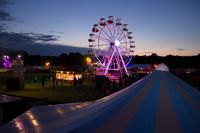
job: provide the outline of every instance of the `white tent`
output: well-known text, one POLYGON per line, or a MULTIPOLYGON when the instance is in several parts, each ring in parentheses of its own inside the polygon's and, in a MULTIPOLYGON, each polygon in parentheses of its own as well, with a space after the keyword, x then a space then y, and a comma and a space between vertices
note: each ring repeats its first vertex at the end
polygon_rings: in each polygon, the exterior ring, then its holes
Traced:
POLYGON ((76 133, 132 133, 136 132, 143 133, 150 133, 154 132, 161 133, 165 132, 170 133, 184 132, 187 133, 200 133, 200 93, 195 89, 176 77, 171 73, 164 71, 155 71, 139 81, 120 91, 96 101, 83 103, 64 104, 49 106, 48 105, 44 106, 34 107, 16 118, 0 128, 0 133, 11 133, 20 132, 27 133, 31 132, 44 133, 48 132, 55 133, 65 133, 69 132, 76 133))
POLYGON ((169 71, 169 69, 167 65, 163 63, 162 63, 158 65, 155 70, 164 71, 169 71))

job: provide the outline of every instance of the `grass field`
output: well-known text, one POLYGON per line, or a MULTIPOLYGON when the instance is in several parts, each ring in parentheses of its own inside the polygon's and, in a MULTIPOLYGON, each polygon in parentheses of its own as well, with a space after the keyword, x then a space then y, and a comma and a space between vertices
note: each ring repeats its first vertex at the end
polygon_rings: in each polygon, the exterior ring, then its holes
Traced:
MULTIPOLYGON (((26 82, 23 90, 11 91, 6 90, 5 79, 6 79, 6 75, 1 75, 0 78, 1 82, 0 87, 0 93, 1 93, 18 96, 26 97, 44 100, 48 102, 55 103, 62 103, 79 102, 95 100, 95 99, 103 97, 103 93, 100 90, 96 89, 94 82, 88 81, 84 81, 83 84, 76 85, 68 84, 65 81, 62 87, 60 85, 60 83, 59 83, 57 88, 53 88, 53 82, 51 81, 46 81, 44 87, 43 87, 41 82, 40 81, 34 82, 26 82)), ((32 75, 33 78, 36 75, 32 75)), ((29 77, 30 79, 30 75, 29 73, 29 77)))
MULTIPOLYGON (((103 89, 97 89, 95 82, 91 80, 93 78, 89 78, 83 79, 83 83, 81 84, 75 85, 64 82, 62 88, 61 86, 61 82, 58 82, 58 87, 54 88, 53 86, 53 82, 51 78, 53 76, 55 76, 51 73, 26 73, 24 74, 25 80, 24 90, 11 91, 6 90, 6 79, 7 77, 11 77, 11 74, 7 73, 7 74, 0 75, 0 93, 30 98, 33 98, 46 101, 49 103, 64 103, 79 102, 90 101, 98 99, 103 97, 107 94, 104 93, 110 94, 122 89, 117 85, 112 84, 114 83, 108 84, 101 83, 104 85, 103 89), (46 78, 44 88, 42 85, 42 79, 45 75, 46 78)), ((144 76, 143 74, 141 78, 144 76)))

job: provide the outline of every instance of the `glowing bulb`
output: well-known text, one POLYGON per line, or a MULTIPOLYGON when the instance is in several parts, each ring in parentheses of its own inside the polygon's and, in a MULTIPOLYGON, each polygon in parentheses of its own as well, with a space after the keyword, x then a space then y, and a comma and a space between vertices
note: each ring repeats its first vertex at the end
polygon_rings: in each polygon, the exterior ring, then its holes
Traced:
POLYGON ((91 58, 87 57, 86 59, 86 63, 89 64, 91 64, 91 58))
POLYGON ((117 40, 115 40, 115 46, 117 46, 117 48, 120 44, 121 43, 117 40))

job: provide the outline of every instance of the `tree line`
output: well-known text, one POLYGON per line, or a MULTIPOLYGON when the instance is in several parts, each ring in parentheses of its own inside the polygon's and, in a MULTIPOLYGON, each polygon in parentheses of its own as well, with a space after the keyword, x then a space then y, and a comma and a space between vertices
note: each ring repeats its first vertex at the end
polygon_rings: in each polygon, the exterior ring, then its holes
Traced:
MULTIPOLYGON (((19 51, 10 53, 9 54, 13 59, 17 54, 21 54, 24 59, 24 65, 27 66, 27 65, 32 66, 40 66, 45 64, 45 62, 50 62, 50 64, 55 66, 62 65, 60 66, 75 65, 86 65, 86 57, 87 59, 88 55, 83 55, 77 52, 78 53, 70 53, 68 54, 64 53, 59 56, 49 56, 33 55, 29 55, 27 52, 23 51, 19 51)), ((176 56, 172 55, 162 56, 158 56, 157 54, 153 53, 152 55, 148 56, 139 56, 137 55, 133 57, 131 63, 134 64, 156 64, 163 63, 167 64, 170 68, 195 68, 199 69, 200 67, 200 61, 199 63, 200 58, 200 54, 199 54, 195 56, 176 56)), ((2 61, 1 59, 1 63, 2 65, 2 61)))
POLYGON ((200 54, 199 54, 195 56, 177 56, 171 55, 163 56, 159 56, 154 53, 155 54, 153 54, 149 56, 137 56, 137 54, 134 58, 133 56, 132 63, 135 64, 133 63, 138 64, 155 64, 164 63, 168 65, 170 69, 171 68, 191 68, 200 69, 200 54))

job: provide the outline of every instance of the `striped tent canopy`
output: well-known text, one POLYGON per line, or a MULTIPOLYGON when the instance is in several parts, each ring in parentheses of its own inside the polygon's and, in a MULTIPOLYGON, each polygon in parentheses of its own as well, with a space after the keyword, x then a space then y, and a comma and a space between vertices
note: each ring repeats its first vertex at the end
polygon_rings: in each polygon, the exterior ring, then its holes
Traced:
POLYGON ((154 71, 153 73, 128 87, 116 93, 96 101, 90 102, 66 104, 33 107, 23 114, 19 116, 0 128, 0 133, 25 132, 39 132, 43 133, 47 132, 58 133, 66 132, 77 133, 149 133, 177 133, 181 132, 190 133, 200 133, 200 93, 196 90, 167 71, 154 71))

